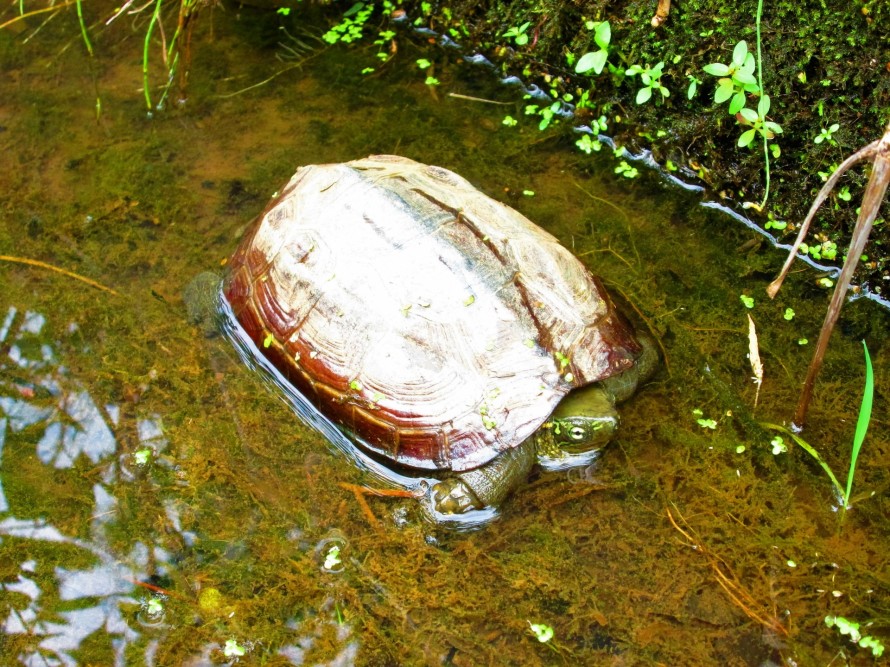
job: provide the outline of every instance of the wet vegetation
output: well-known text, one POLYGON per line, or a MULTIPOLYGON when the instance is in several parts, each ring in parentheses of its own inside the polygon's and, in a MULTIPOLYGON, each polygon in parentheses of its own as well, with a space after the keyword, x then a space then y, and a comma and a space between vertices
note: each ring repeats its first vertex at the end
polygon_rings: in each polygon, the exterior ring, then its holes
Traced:
MULTIPOLYGON (((8 25, 0 35, 0 255, 59 267, 117 291, 117 295, 35 264, 0 259, 0 656, 12 663, 123 664, 568 664, 873 665, 890 638, 888 350, 890 315, 865 298, 846 304, 827 355, 803 438, 836 473, 847 469, 865 382, 862 339, 873 362, 874 400, 847 513, 820 465, 791 439, 767 427, 790 419, 829 297, 821 281, 831 275, 798 262, 775 302, 763 293, 785 258, 760 234, 636 161, 606 151, 605 134, 633 149, 645 145, 682 170, 697 161, 716 193, 756 201, 761 194, 762 154, 735 148, 742 128, 713 97, 714 75, 703 74, 686 120, 657 137, 661 113, 685 102, 685 61, 673 67, 668 32, 654 33, 663 46, 646 44, 654 4, 630 3, 617 12, 534 13, 517 4, 491 38, 491 56, 534 76, 560 36, 579 57, 602 46, 551 30, 610 20, 609 61, 620 49, 644 70, 617 85, 607 67, 593 80, 613 102, 598 102, 583 119, 608 125, 588 155, 559 109, 532 101, 450 50, 431 49, 409 29, 373 44, 390 24, 374 12, 367 40, 332 46, 323 38, 343 13, 306 9, 298 18, 247 7, 204 8, 194 26, 186 98, 176 81, 163 110, 146 119, 141 63, 149 14, 101 27, 114 8, 82 7, 94 55, 85 50, 74 4, 44 25, 42 14, 8 25), (664 345, 665 364, 654 381, 623 408, 620 435, 593 466, 563 474, 537 472, 484 531, 457 533, 428 524, 406 501, 369 497, 366 509, 342 485, 374 482, 296 418, 276 393, 225 345, 187 322, 180 294, 194 275, 224 263, 251 219, 300 164, 347 160, 377 152, 396 153, 452 169, 554 233, 627 302, 664 345), (748 315, 755 320, 763 382, 752 383, 748 315), (652 97, 635 105, 643 84, 652 97)), ((819 186, 817 170, 878 137, 885 78, 872 79, 876 95, 864 96, 871 61, 811 57, 804 85, 790 66, 763 68, 772 119, 783 127, 768 206, 799 206, 819 186), (823 97, 826 136, 810 148, 819 106, 778 114, 807 90, 823 97)), ((694 67, 730 63, 740 38, 753 50, 751 32, 727 31, 754 4, 716 10, 705 29, 686 23, 704 9, 687 1, 666 22, 701 46, 694 67)), ((844 41, 843 26, 865 50, 884 5, 872 3, 868 15, 833 16, 810 53, 836 53, 821 40, 844 41)), ((484 44, 488 8, 478 4, 463 14, 468 37, 484 44)), ((770 29, 782 15, 764 7, 767 64, 787 29, 770 29)), ((167 74, 151 65, 152 93, 162 93, 167 74)), ((167 40, 179 15, 163 14, 167 40)), ((838 212, 857 206, 839 198, 838 212)))

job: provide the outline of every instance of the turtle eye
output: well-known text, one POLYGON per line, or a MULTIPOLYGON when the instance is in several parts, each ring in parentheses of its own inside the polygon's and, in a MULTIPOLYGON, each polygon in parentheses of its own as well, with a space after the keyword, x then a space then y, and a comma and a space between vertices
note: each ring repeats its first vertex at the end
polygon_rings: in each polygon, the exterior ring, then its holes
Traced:
POLYGON ((569 435, 571 439, 578 441, 582 439, 585 435, 585 429, 579 426, 573 426, 569 431, 569 435))

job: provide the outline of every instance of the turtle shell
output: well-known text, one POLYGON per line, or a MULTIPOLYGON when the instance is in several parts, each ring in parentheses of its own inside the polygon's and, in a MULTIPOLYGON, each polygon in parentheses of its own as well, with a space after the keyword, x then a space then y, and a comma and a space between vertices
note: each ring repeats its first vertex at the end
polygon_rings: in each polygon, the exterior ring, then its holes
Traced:
POLYGON ((641 350, 629 325, 617 312, 599 280, 551 235, 514 210, 478 191, 465 179, 445 169, 394 156, 373 156, 354 162, 301 167, 248 232, 230 262, 223 293, 237 319, 262 353, 327 416, 359 437, 360 444, 397 463, 414 468, 463 471, 485 464, 503 450, 516 446, 538 429, 567 391, 628 369, 641 350))

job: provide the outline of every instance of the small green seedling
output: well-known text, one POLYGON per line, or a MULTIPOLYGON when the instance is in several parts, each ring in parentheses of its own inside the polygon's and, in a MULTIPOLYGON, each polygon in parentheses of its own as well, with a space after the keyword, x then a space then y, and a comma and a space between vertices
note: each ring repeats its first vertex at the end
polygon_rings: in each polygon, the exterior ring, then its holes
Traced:
POLYGON ((580 150, 589 155, 593 152, 598 152, 601 150, 602 146, 601 142, 597 139, 593 138, 588 134, 584 134, 581 138, 576 141, 575 144, 580 150))
POLYGON ((779 436, 775 436, 770 443, 772 447, 772 454, 776 456, 782 453, 787 453, 787 446, 784 442, 783 438, 779 436))
POLYGON ((428 68, 432 65, 431 61, 425 58, 416 59, 416 63, 419 69, 424 70, 428 68))
POLYGON ((753 54, 749 53, 746 42, 742 40, 735 46, 730 64, 714 63, 708 65, 703 68, 706 73, 720 77, 714 96, 714 103, 721 104, 730 100, 728 111, 730 115, 735 115, 745 106, 746 98, 746 93, 760 94, 760 90, 753 72, 756 66, 756 62, 753 54))
POLYGON ((826 128, 821 128, 821 132, 812 140, 816 144, 821 144, 823 141, 833 146, 837 146, 837 141, 833 138, 833 134, 841 127, 837 122, 826 128))
POLYGON ((544 624, 532 623, 528 621, 532 633, 539 642, 545 643, 551 640, 554 635, 554 631, 551 626, 544 624))
POLYGON ((517 125, 518 121, 510 115, 503 117, 502 124, 508 127, 513 127, 517 125))
POLYGON ((436 86, 440 84, 439 80, 436 78, 432 76, 427 76, 424 83, 429 86, 436 86))
POLYGON ((147 601, 145 609, 147 613, 152 616, 157 616, 161 614, 164 610, 162 601, 157 597, 152 597, 147 601))
POLYGON ((740 299, 744 306, 749 309, 753 309, 755 304, 754 298, 744 294, 740 295, 740 299))
POLYGON ((521 25, 511 27, 501 36, 509 38, 513 38, 516 45, 519 46, 523 46, 527 44, 529 40, 529 37, 526 32, 531 22, 526 22, 521 25))
POLYGON ((614 169, 614 173, 623 175, 626 178, 636 178, 639 174, 638 170, 634 167, 633 167, 624 160, 621 160, 618 165, 614 169))
POLYGON ((788 307, 789 308, 786 308, 783 314, 783 318, 788 321, 794 320, 793 319, 795 315, 795 311, 792 308, 788 307))
POLYGON ((764 95, 759 99, 757 112, 747 107, 739 109, 739 113, 742 119, 740 123, 744 125, 750 125, 751 129, 743 132, 738 141, 738 147, 744 147, 752 143, 758 133, 765 139, 769 140, 773 139, 776 134, 782 133, 782 128, 776 123, 766 120, 766 115, 768 114, 770 106, 770 99, 768 95, 764 95))
POLYGON ((645 67, 635 64, 625 71, 625 76, 635 76, 639 74, 643 87, 639 89, 636 98, 636 103, 639 105, 648 101, 652 96, 654 90, 659 92, 664 99, 670 95, 669 90, 661 84, 660 79, 663 74, 664 63, 663 61, 652 67, 645 67))
POLYGON ((717 422, 713 419, 708 419, 700 418, 696 421, 701 427, 713 430, 716 430, 717 422))
POLYGON ((697 94, 697 90, 698 86, 702 84, 702 80, 692 75, 688 74, 686 75, 690 82, 687 91, 687 97, 690 101, 697 94))
POLYGON ((144 448, 135 452, 134 457, 136 464, 141 466, 146 465, 149 461, 151 456, 152 450, 148 448, 144 448))
POLYGON ((578 60, 575 66, 576 73, 583 74, 592 70, 596 75, 600 74, 604 68, 608 57, 608 49, 611 38, 611 29, 608 21, 598 22, 599 23, 587 21, 586 28, 594 30, 594 41, 600 48, 596 51, 584 53, 578 60))

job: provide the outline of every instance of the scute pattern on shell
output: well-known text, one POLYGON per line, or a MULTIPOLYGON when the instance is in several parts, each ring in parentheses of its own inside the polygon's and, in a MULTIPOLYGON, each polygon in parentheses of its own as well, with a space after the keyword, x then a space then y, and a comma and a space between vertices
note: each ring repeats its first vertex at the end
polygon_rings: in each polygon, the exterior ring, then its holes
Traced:
POLYGON ((224 293, 239 321, 263 353, 329 417, 354 432, 373 450, 401 464, 423 469, 466 470, 479 466, 534 433, 569 389, 608 377, 629 367, 640 350, 629 327, 617 313, 599 281, 553 237, 511 208, 493 200, 450 171, 394 156, 374 156, 348 163, 301 167, 248 233, 232 259, 224 293), (570 361, 562 369, 555 353, 570 361))

